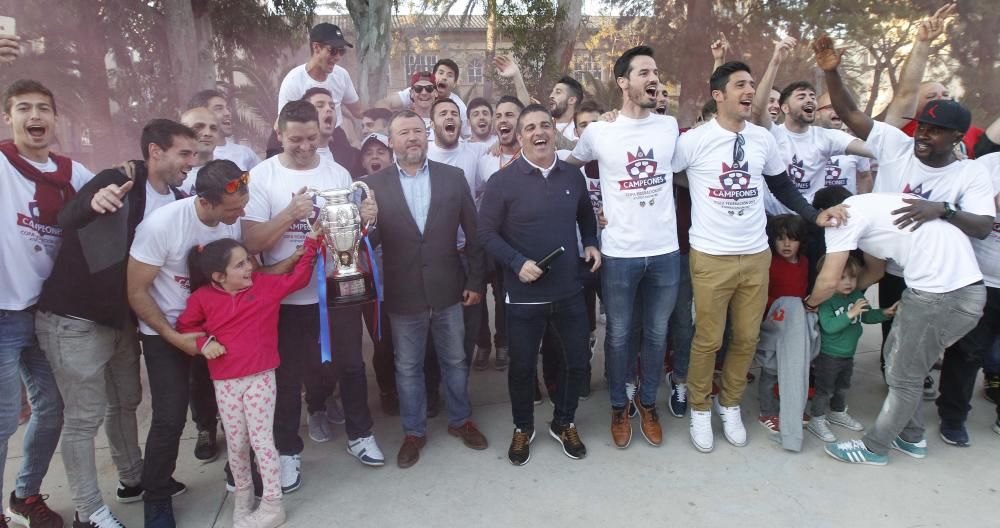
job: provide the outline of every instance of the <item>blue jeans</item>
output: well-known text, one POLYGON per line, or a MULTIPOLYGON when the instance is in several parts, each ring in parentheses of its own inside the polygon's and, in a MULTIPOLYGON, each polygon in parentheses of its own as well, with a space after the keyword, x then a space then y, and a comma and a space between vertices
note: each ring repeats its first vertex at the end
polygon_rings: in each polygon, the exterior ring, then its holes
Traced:
POLYGON ((399 396, 401 421, 406 435, 421 437, 426 436, 426 391, 423 368, 428 332, 432 335, 439 362, 450 426, 457 427, 468 421, 471 415, 471 406, 468 394, 468 368, 464 346, 465 330, 462 303, 457 303, 438 311, 430 310, 409 314, 389 314, 392 328, 392 336, 395 353, 396 383, 399 396))
POLYGON ((632 327, 636 296, 641 292, 642 338, 639 356, 641 373, 640 390, 640 402, 645 406, 655 405, 656 398, 663 362, 669 319, 676 301, 680 279, 680 254, 676 251, 672 253, 648 257, 624 258, 604 256, 601 277, 604 303, 606 307, 607 322, 605 349, 611 403, 614 408, 624 407, 628 402, 625 390, 625 382, 634 373, 628 372, 630 331, 632 327))
MULTIPOLYGON (((34 312, 26 310, 16 311, 0 310, 0 475, 3 475, 9 438, 18 430, 18 419, 21 408, 21 381, 25 384, 32 409, 32 414, 25 431, 23 446, 24 457, 16 481, 15 494, 20 498, 26 498, 39 493, 41 485, 59 441, 63 420, 63 403, 50 365, 37 342, 34 325, 34 312)), ((4 496, 0 481, 0 498, 4 496)))
POLYGON ((680 257, 680 279, 676 303, 669 320, 669 334, 672 338, 674 355, 672 364, 674 380, 685 381, 690 360, 690 349, 694 331, 692 312, 693 298, 688 255, 683 253, 680 257))

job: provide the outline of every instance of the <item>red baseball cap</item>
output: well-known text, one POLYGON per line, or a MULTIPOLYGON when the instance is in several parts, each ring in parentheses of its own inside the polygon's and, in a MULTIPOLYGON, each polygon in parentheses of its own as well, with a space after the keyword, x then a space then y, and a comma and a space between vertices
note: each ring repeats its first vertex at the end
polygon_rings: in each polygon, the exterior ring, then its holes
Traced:
POLYGON ((434 74, 429 71, 418 71, 411 74, 409 86, 414 86, 418 82, 423 80, 427 81, 436 86, 436 80, 434 74))

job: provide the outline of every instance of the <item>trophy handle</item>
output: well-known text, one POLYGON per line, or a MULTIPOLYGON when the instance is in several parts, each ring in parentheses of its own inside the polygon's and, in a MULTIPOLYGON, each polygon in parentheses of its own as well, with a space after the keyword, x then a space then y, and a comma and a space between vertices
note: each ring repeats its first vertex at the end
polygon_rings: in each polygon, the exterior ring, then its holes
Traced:
POLYGON ((370 189, 367 184, 361 181, 354 181, 350 187, 351 191, 354 192, 357 188, 361 188, 367 196, 372 196, 370 189))

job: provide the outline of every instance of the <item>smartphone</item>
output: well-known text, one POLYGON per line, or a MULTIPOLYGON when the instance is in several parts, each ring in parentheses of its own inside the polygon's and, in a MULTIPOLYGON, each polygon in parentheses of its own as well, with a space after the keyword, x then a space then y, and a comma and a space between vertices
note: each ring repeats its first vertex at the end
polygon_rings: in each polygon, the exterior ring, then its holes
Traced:
POLYGON ((14 18, 5 16, 0 16, 0 36, 16 36, 16 22, 14 18))

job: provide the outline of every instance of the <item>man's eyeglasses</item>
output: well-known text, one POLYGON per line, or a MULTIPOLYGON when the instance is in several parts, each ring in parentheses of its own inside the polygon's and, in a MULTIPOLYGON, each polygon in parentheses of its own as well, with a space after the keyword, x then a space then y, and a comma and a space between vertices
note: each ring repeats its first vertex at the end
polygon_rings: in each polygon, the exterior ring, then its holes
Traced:
POLYGON ((415 85, 411 87, 414 92, 418 94, 422 91, 429 94, 435 91, 435 85, 415 85))
POLYGON ((745 144, 745 138, 739 133, 737 133, 734 143, 733 152, 733 161, 734 165, 739 163, 743 161, 745 155, 743 147, 745 144))
POLYGON ((242 185, 248 185, 249 179, 249 172, 243 172, 240 176, 226 183, 225 188, 226 194, 233 194, 237 192, 242 185))

